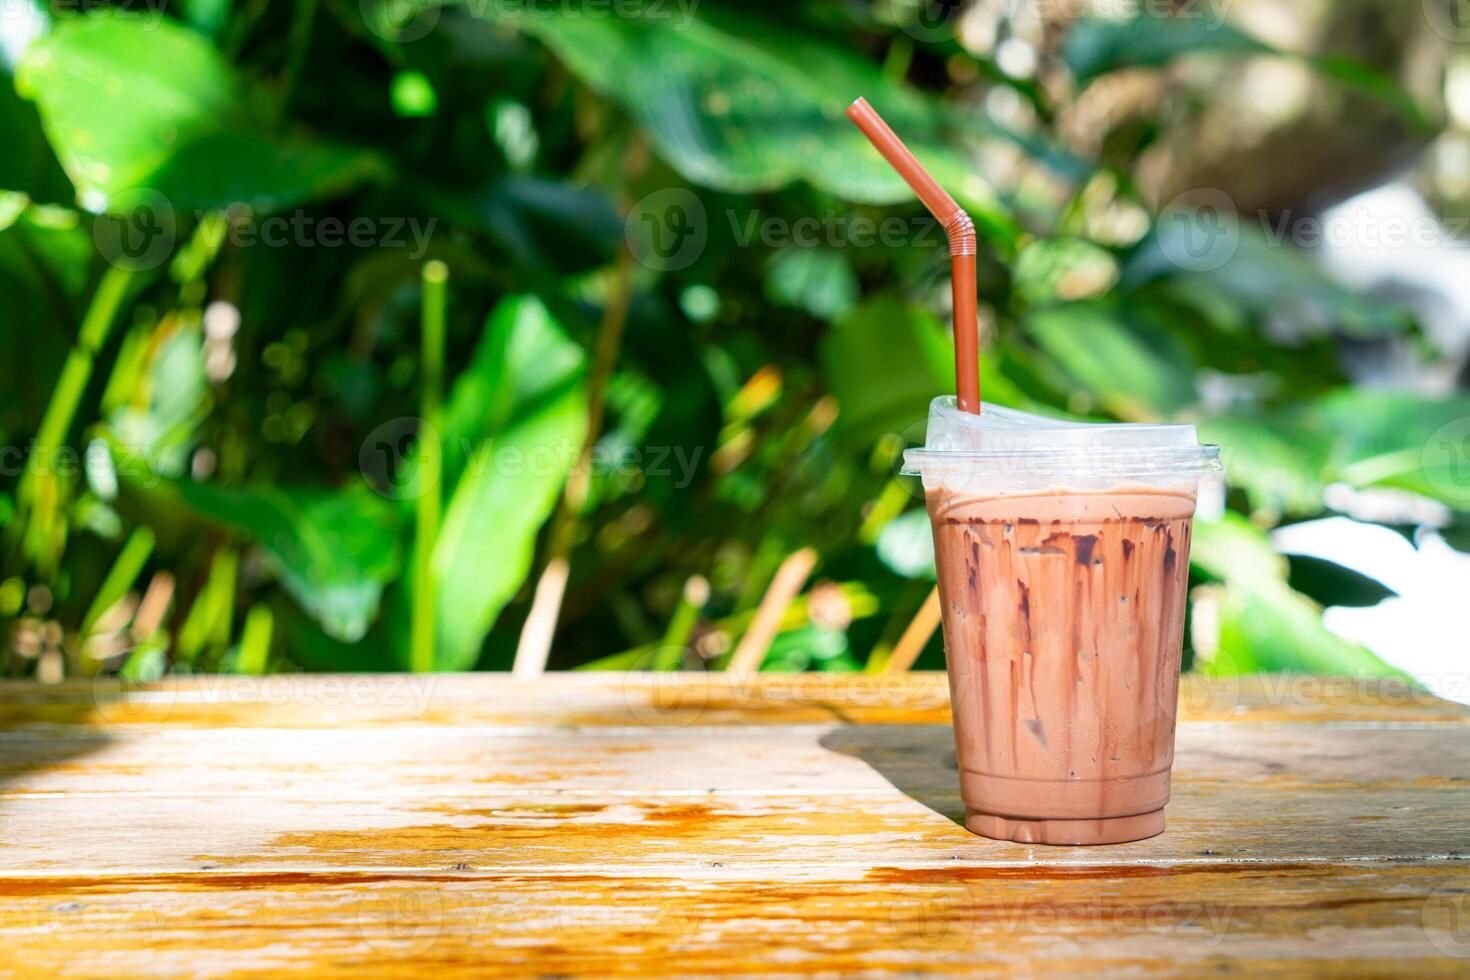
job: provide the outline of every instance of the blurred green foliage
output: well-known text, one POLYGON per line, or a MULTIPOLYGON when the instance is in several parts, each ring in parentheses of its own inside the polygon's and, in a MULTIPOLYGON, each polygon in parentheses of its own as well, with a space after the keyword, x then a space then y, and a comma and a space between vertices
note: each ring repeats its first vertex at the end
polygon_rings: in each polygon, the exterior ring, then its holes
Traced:
MULTIPOLYGON (((9 675, 192 670, 507 668, 548 558, 569 561, 551 666, 666 667, 723 662, 782 559, 805 545, 820 553, 817 582, 791 609, 766 669, 859 669, 900 634, 931 588, 932 550, 917 488, 896 474, 898 451, 921 438, 928 400, 952 386, 943 235, 841 113, 864 94, 973 214, 980 229, 985 393, 994 402, 1095 418, 1193 420, 1227 451, 1230 514, 1197 532, 1195 588, 1218 622, 1209 655, 1216 670, 1388 671, 1372 654, 1324 630, 1318 603, 1375 594, 1339 568, 1288 567, 1264 536, 1273 524, 1321 515, 1326 485, 1395 486, 1461 506, 1423 466, 1425 440, 1443 423, 1470 415, 1470 400, 1351 388, 1336 353, 1342 341, 1416 333, 1404 311, 1343 292, 1303 258, 1240 225, 1196 248, 1194 216, 1151 212, 1138 164, 1152 136, 1109 141, 1104 160, 1074 150, 1057 121, 1081 92, 1120 71, 1157 69, 1181 57, 1271 54, 1234 27, 1151 17, 1078 21, 1042 69, 1062 84, 1039 84, 905 19, 907 8, 726 3, 621 5, 413 4, 310 0, 232 5, 196 0, 156 9, 37 10, 0 86, 0 331, 0 434, 5 445, 3 622, 9 675), (424 296, 430 259, 449 271, 443 338, 424 296), (1028 106, 1030 126, 999 125, 983 107, 995 91, 1028 106)), ((1307 59, 1330 76, 1430 124, 1385 78, 1344 60, 1307 59)), ((920 666, 941 663, 937 639, 920 666)))

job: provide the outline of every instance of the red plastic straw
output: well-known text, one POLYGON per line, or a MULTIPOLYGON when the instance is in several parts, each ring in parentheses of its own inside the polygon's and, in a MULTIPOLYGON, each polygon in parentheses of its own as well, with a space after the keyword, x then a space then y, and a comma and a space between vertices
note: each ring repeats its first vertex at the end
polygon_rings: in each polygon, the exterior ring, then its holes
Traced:
POLYGON ((963 411, 978 415, 982 409, 978 370, 977 292, 976 281, 976 239, 973 221, 930 175, 875 110, 861 97, 847 109, 846 114, 914 191, 925 206, 943 226, 948 236, 951 257, 954 333, 956 348, 956 383, 958 407, 963 411))

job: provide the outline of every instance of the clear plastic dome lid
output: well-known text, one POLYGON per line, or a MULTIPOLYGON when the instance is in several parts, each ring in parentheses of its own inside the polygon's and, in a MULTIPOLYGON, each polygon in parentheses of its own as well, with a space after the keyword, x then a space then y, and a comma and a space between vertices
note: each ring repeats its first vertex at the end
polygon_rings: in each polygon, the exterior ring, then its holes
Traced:
POLYGON ((1089 423, 1055 419, 986 403, 979 415, 959 411, 954 396, 936 398, 931 404, 925 447, 905 451, 903 473, 923 477, 926 487, 941 485, 964 489, 1016 492, 1051 486, 1091 490, 1128 483, 1179 485, 1193 483, 1220 470, 1219 447, 1200 444, 1193 424, 1089 423))

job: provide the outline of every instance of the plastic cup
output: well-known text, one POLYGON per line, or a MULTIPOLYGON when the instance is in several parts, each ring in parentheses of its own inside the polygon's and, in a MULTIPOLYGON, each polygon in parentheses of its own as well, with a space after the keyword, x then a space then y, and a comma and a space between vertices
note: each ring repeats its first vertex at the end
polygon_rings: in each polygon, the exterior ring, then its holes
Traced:
POLYGON ((906 453, 906 472, 921 475, 933 528, 958 762, 968 830, 990 838, 1040 844, 1107 844, 1144 839, 1162 832, 1169 796, 1192 525, 1200 481, 1218 467, 1218 448, 1197 445, 1190 426, 1085 426, 995 409, 960 419, 951 399, 935 402, 928 448, 906 453))

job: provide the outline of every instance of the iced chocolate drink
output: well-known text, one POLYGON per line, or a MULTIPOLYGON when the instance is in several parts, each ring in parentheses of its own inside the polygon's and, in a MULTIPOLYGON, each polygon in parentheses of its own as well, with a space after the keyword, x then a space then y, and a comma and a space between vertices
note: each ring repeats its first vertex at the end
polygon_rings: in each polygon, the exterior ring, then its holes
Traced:
POLYGON ((1192 521, 1200 477, 1217 466, 1217 449, 1198 446, 1191 426, 1084 425, 986 406, 980 416, 960 414, 943 398, 934 405, 926 449, 909 454, 909 466, 923 477, 934 531, 957 751, 968 829, 991 838, 1050 844, 1101 844, 1141 839, 1162 832, 1169 792, 1192 521))

